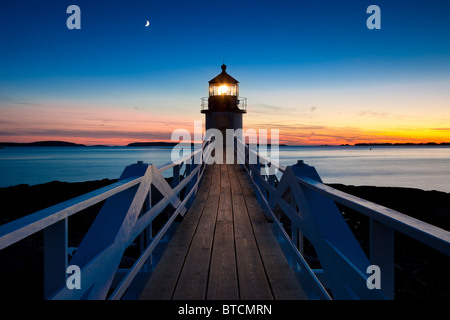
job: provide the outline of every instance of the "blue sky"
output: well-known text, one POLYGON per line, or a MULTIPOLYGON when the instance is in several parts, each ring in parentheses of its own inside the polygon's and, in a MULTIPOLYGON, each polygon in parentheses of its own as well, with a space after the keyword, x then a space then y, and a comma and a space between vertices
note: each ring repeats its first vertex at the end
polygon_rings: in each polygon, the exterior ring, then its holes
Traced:
MULTIPOLYGON (((173 117, 201 118, 198 98, 207 95, 207 82, 219 72, 223 59, 228 66, 228 72, 241 82, 241 95, 249 97, 249 107, 255 111, 255 124, 272 124, 261 114, 268 105, 281 111, 331 108, 333 103, 344 112, 340 94, 351 92, 362 99, 353 101, 355 112, 378 111, 355 107, 364 104, 364 93, 370 88, 379 88, 376 95, 393 85, 413 85, 396 91, 403 95, 422 85, 431 88, 421 99, 425 102, 431 97, 447 98, 444 89, 449 82, 450 68, 450 1, 367 1, 363 0, 317 1, 135 1, 84 1, 30 1, 17 0, 2 3, 0 14, 0 114, 13 121, 20 122, 18 116, 7 112, 8 108, 21 105, 26 113, 26 105, 59 105, 62 112, 83 105, 106 113, 111 108, 126 108, 173 117), (66 25, 66 7, 76 3, 81 9, 81 30, 67 30, 66 25), (381 8, 381 30, 370 30, 366 28, 367 6, 375 4, 381 8), (150 20, 150 27, 144 27, 146 20, 150 20), (320 99, 327 94, 328 100, 320 99)), ((298 125, 347 126, 343 123, 306 123, 299 119, 298 125)), ((387 95, 377 104, 382 115, 387 95)), ((449 105, 444 102, 437 107, 438 112, 449 105)), ((406 105, 399 105, 399 113, 405 113, 406 105)), ((12 125, 0 130, 4 133, 16 127, 12 125)))

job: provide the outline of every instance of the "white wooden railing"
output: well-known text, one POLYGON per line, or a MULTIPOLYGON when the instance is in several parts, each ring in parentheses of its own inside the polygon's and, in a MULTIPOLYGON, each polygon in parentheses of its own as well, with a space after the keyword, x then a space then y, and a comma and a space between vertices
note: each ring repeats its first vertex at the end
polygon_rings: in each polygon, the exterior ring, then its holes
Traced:
POLYGON ((239 163, 243 164, 254 187, 257 198, 268 219, 272 221, 286 255, 291 261, 291 265, 298 273, 310 299, 394 299, 394 230, 409 236, 445 254, 450 256, 450 232, 382 206, 332 188, 323 183, 314 167, 304 164, 302 160, 291 166, 282 166, 271 158, 257 152, 256 146, 244 145, 242 141, 236 139, 235 148, 239 163), (336 203, 346 206, 370 218, 370 258, 365 254, 337 207, 336 203), (313 245, 322 269, 311 269, 305 259, 303 253, 303 243, 304 237, 313 245), (379 266, 381 284, 380 289, 370 289, 366 282, 373 272, 368 272, 368 266, 379 266), (285 228, 280 218, 280 212, 291 221, 289 229, 285 228))
POLYGON ((205 155, 209 157, 214 146, 214 139, 210 139, 202 143, 201 148, 178 160, 159 167, 141 162, 126 167, 118 182, 59 204, 53 206, 0 226, 0 250, 5 248, 39 231, 44 231, 44 295, 46 299, 120 299, 124 294, 139 271, 146 268, 151 261, 152 252, 171 226, 177 216, 183 216, 195 197, 208 160, 194 161, 205 155), (68 217, 105 200, 105 202, 72 258, 68 262, 68 217), (124 271, 118 269, 124 252, 138 238, 142 246, 139 257, 131 268, 124 271), (81 285, 79 289, 70 289, 66 284, 68 266, 77 266, 81 271, 81 285), (161 214, 170 203, 175 210, 155 235, 152 231, 152 221, 161 214), (158 202, 151 201, 154 188, 163 196, 158 202), (172 181, 170 185, 162 173, 172 169, 172 181), (112 285, 118 278, 120 282, 113 287, 112 285))

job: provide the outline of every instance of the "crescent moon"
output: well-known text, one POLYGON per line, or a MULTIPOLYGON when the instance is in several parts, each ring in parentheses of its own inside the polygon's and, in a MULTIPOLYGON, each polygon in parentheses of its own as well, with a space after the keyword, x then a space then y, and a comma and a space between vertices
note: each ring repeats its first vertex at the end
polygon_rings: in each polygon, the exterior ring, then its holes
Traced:
POLYGON ((145 27, 147 27, 151 24, 150 23, 147 19, 145 27))

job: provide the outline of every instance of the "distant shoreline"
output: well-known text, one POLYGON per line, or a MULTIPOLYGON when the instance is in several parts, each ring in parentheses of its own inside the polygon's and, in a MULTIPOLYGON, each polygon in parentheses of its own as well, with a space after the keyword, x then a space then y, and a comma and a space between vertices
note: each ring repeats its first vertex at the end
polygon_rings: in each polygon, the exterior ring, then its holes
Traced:
MULTIPOLYGON (((161 141, 151 142, 136 142, 130 143, 126 145, 121 146, 117 145, 111 146, 113 145, 91 145, 79 144, 70 142, 62 141, 38 141, 34 142, 23 143, 9 142, 0 142, 0 148, 5 147, 171 147, 183 144, 194 146, 194 143, 172 142, 165 142, 161 141)), ((277 145, 280 146, 286 146, 288 145, 282 144, 277 145)), ((271 144, 267 144, 267 146, 271 146, 271 144)))
MULTIPOLYGON (((79 144, 71 142, 61 141, 37 141, 35 142, 28 142, 24 143, 12 142, 0 142, 0 149, 3 147, 171 147, 183 144, 183 142, 166 142, 162 141, 148 142, 133 142, 126 145, 91 145, 79 144)), ((366 143, 344 144, 336 145, 332 144, 314 145, 295 145, 279 144, 278 147, 294 147, 298 146, 323 147, 349 147, 347 146, 361 147, 394 146, 450 146, 450 142, 443 142, 439 143, 433 142, 428 142, 426 143, 366 143)), ((271 143, 266 145, 270 147, 271 143)), ((191 142, 191 146, 195 145, 191 142)))
POLYGON ((342 144, 339 146, 450 146, 450 142, 434 143, 436 142, 429 142, 425 143, 357 143, 352 145, 350 144, 342 144))
POLYGON ((82 144, 78 144, 70 142, 60 141, 37 141, 35 142, 26 143, 4 142, 0 142, 0 147, 84 147, 87 145, 82 144))
POLYGON ((126 146, 129 147, 139 147, 156 146, 175 146, 179 143, 177 142, 133 142, 135 143, 130 143, 126 146))

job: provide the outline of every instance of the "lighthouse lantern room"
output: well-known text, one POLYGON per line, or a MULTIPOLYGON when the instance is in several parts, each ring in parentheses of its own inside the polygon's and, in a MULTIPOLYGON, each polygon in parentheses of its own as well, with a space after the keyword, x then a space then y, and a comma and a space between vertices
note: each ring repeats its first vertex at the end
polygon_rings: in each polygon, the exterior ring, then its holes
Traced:
POLYGON ((246 112, 247 104, 247 99, 245 98, 239 97, 239 82, 227 73, 226 70, 227 66, 223 64, 221 67, 222 72, 213 79, 209 81, 209 97, 202 98, 202 108, 201 112, 205 114, 206 119, 205 126, 206 130, 214 128, 221 130, 224 138, 225 136, 226 129, 242 129, 242 120, 243 116, 246 112))

